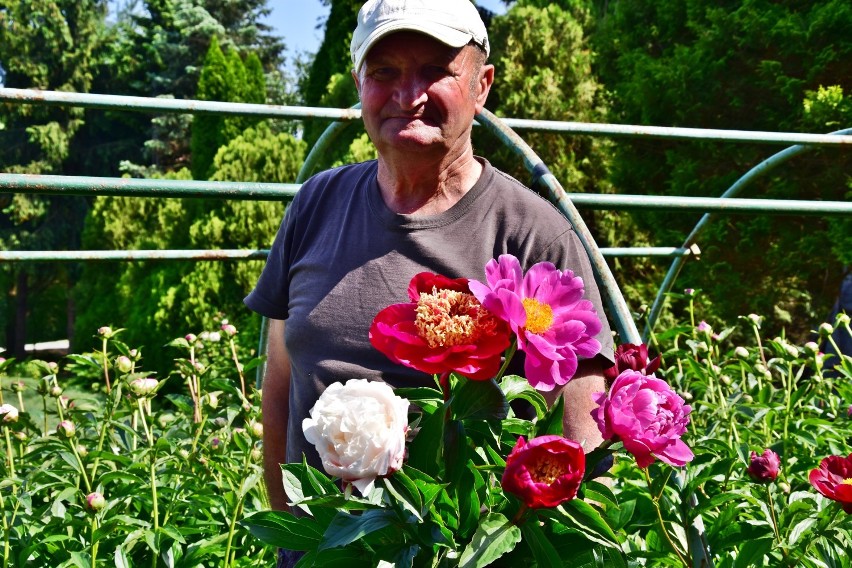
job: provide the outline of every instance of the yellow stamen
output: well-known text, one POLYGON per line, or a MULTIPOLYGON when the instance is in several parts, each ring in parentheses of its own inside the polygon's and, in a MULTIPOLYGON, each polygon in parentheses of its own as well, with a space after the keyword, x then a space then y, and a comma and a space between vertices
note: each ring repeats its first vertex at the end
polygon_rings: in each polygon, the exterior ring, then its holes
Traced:
POLYGON ((553 311, 550 305, 531 298, 525 298, 522 302, 527 315, 525 329, 529 332, 535 334, 541 334, 547 331, 553 323, 553 311))
POLYGON ((840 483, 843 484, 852 485, 852 478, 846 478, 840 483))
POLYGON ((543 483, 549 485, 553 483, 568 471, 561 464, 552 463, 545 460, 541 460, 536 463, 531 465, 528 469, 532 480, 537 483, 543 483))
POLYGON ((472 294, 450 290, 433 288, 432 293, 421 293, 417 305, 415 323, 418 333, 432 348, 443 347, 474 343, 483 335, 493 333, 497 323, 496 318, 482 306, 472 294))

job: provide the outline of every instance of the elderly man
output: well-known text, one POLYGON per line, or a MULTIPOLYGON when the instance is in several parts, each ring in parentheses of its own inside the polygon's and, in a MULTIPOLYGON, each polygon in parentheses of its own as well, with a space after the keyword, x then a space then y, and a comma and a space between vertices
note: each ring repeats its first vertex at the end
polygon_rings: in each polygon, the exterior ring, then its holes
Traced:
MULTIPOLYGON (((570 224, 552 205, 515 180, 498 171, 472 151, 471 130, 475 115, 482 110, 494 78, 494 67, 486 63, 489 47, 486 29, 474 6, 466 0, 370 0, 361 8, 351 46, 354 80, 360 97, 365 128, 378 151, 378 160, 332 169, 307 180, 289 207, 262 275, 245 304, 271 319, 268 352, 268 371, 263 384, 263 409, 266 480, 274 508, 286 508, 279 464, 301 460, 303 453, 311 464, 321 468, 316 451, 305 440, 300 426, 321 392, 329 384, 355 378, 382 380, 394 386, 432 385, 432 378, 412 369, 394 364, 370 345, 367 332, 375 315, 388 304, 407 301, 407 287, 412 276, 422 271, 483 280, 486 262, 506 253, 516 256, 524 267, 547 260, 584 278, 587 296, 604 316, 589 262, 570 224)), ((600 435, 589 414, 592 408, 591 393, 605 389, 601 371, 612 355, 612 339, 606 322, 598 336, 604 355, 581 362, 577 375, 563 390, 566 402, 566 435, 584 443, 587 450, 600 443, 600 435)))

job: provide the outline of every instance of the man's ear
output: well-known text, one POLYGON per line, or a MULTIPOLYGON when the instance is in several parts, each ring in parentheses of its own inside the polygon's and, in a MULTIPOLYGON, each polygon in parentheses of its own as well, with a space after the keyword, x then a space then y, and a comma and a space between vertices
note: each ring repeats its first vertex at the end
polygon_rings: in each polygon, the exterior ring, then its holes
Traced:
POLYGON ((477 84, 476 103, 476 112, 478 113, 482 111, 494 80, 495 70, 494 65, 490 64, 484 64, 480 70, 479 80, 477 84))
POLYGON ((351 75, 353 79, 360 99, 360 95, 361 87, 360 78, 357 72, 353 69, 351 71, 351 75))

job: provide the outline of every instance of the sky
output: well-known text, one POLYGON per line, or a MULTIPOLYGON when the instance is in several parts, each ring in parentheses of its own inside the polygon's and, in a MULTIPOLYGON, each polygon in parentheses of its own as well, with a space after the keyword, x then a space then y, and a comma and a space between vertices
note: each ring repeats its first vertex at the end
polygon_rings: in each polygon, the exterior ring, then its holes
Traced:
MULTIPOLYGON (((329 7, 324 5, 318 0, 270 0, 268 5, 272 10, 272 14, 264 21, 276 30, 277 34, 284 38, 288 51, 288 58, 302 52, 316 53, 322 40, 322 30, 316 26, 328 16, 329 7)), ((477 4, 497 13, 505 13, 505 5, 498 0, 478 0, 477 4)))

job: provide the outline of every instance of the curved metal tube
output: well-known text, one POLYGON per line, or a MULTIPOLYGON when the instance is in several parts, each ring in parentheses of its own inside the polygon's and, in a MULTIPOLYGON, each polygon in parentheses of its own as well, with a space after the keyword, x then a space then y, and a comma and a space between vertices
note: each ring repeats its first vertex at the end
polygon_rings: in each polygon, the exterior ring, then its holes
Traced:
MULTIPOLYGON (((719 198, 729 198, 736 195, 757 178, 771 171, 781 164, 798 155, 814 148, 813 146, 795 145, 779 152, 752 168, 742 176, 727 190, 719 198)), ((675 258, 660 288, 650 311, 643 334, 642 341, 647 341, 665 302, 665 297, 672 287, 687 257, 683 256, 675 258)), ((683 243, 682 248, 689 248, 694 244, 698 235, 714 215, 714 213, 706 213, 699 221, 683 243)), ((828 133, 832 135, 844 135, 852 133, 852 127, 828 133)))
POLYGON ((524 140, 486 109, 476 117, 482 125, 488 128, 511 149, 522 158, 526 167, 533 175, 533 184, 542 184, 547 190, 551 200, 568 219, 572 224, 588 255, 605 300, 615 322, 617 330, 623 341, 637 344, 641 339, 636 325, 611 271, 581 216, 556 178, 549 171, 541 159, 524 140))

